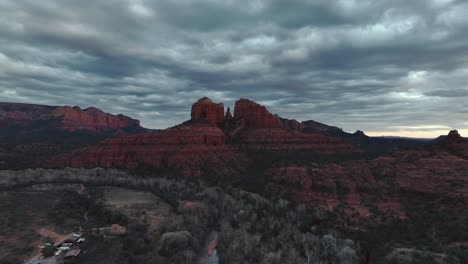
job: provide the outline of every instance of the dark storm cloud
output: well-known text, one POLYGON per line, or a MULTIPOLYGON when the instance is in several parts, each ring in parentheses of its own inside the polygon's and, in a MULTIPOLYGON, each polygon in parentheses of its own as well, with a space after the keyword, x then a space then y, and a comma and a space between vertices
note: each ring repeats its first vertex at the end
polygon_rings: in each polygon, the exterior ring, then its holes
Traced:
POLYGON ((122 113, 141 119, 144 126, 161 128, 173 125, 188 118, 191 103, 206 95, 231 107, 239 97, 250 98, 266 105, 281 116, 303 120, 312 119, 352 130, 361 129, 372 132, 437 131, 452 128, 467 129, 468 73, 468 18, 468 2, 453 0, 390 1, 378 0, 311 0, 272 1, 163 0, 159 1, 141 0, 94 1, 55 0, 0 0, 0 101, 10 101, 89 106, 96 106, 113 113, 122 113))

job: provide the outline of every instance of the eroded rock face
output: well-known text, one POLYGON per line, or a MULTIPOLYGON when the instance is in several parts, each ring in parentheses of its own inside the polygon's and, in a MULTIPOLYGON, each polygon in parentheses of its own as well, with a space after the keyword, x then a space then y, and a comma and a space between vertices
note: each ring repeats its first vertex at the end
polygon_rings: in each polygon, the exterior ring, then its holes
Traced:
MULTIPOLYGON (((267 186, 272 192, 287 193, 297 201, 312 206, 320 205, 331 209, 344 204, 350 215, 369 216, 374 206, 394 216, 401 217, 401 198, 404 193, 421 193, 444 197, 461 197, 468 201, 468 151, 466 141, 455 131, 429 147, 397 151, 367 159, 363 158, 358 160, 354 157, 364 152, 355 144, 345 138, 341 129, 312 121, 300 122, 280 118, 270 113, 265 107, 246 99, 238 100, 235 105, 234 117, 230 117, 230 110, 224 115, 224 106, 203 97, 192 106, 192 120, 205 120, 201 122, 188 122, 159 132, 134 135, 126 135, 106 140, 95 145, 69 153, 55 156, 50 162, 51 167, 98 167, 132 169, 137 168, 166 169, 174 176, 196 177, 211 176, 231 179, 247 174, 251 167, 255 167, 253 154, 265 159, 268 167, 251 175, 267 176, 267 186), (314 155, 318 156, 350 158, 343 162, 338 158, 315 164, 314 155)), ((18 119, 54 118, 66 124, 70 119, 72 127, 117 127, 125 122, 118 117, 104 117, 101 111, 94 109, 83 110, 68 107, 37 110, 28 112, 18 108, 0 111, 0 117, 13 116, 18 119)), ((351 136, 368 140, 364 133, 359 131, 351 136)))
POLYGON ((230 110, 230 107, 228 107, 226 112, 225 119, 226 120, 231 120, 233 118, 230 110))
POLYGON ((455 154, 460 157, 464 157, 464 158, 468 159, 468 141, 459 134, 457 130, 451 130, 447 136, 441 136, 434 141, 437 142, 436 146, 449 151, 454 154, 455 154))
POLYGON ((301 123, 302 127, 302 132, 310 134, 339 135, 343 133, 344 133, 340 128, 323 124, 312 120, 307 120, 309 121, 304 121, 301 123))
POLYGON ((55 158, 52 164, 56 166, 89 167, 97 166, 104 167, 129 168, 146 167, 160 168, 165 167, 182 169, 184 175, 202 175, 201 167, 217 168, 217 174, 221 176, 233 174, 232 163, 237 164, 239 168, 245 168, 241 152, 236 149, 241 146, 246 149, 257 150, 261 149, 275 151, 305 150, 320 153, 354 153, 360 151, 353 144, 342 139, 320 135, 309 135, 299 132, 301 124, 294 120, 285 120, 286 129, 279 117, 273 115, 263 106, 251 101, 242 99, 236 102, 235 116, 231 117, 229 108, 225 119, 222 104, 218 104, 205 97, 199 100, 192 106, 191 121, 186 122, 181 125, 155 133, 151 133, 134 136, 125 136, 105 141, 95 146, 81 150, 70 155, 62 155, 55 158), (204 122, 192 122, 192 121, 204 120, 204 122))
POLYGON ((359 130, 358 130, 354 133, 353 134, 354 136, 361 137, 368 137, 363 131, 359 130))
POLYGON ((7 125, 17 125, 26 126, 30 123, 36 125, 38 121, 58 121, 58 128, 67 131, 76 131, 80 130, 93 131, 102 131, 124 129, 142 129, 139 121, 123 115, 114 115, 106 113, 96 108, 92 108, 82 109, 78 107, 62 106, 58 107, 52 106, 35 105, 12 103, 0 103, 0 120, 7 125))
POLYGON ((224 119, 224 107, 223 103, 215 103, 206 97, 200 99, 192 105, 191 115, 191 119, 194 120, 204 119, 213 124, 221 123, 224 119))
POLYGON ((93 145, 105 139, 122 135, 144 133, 149 130, 141 127, 139 121, 126 116, 109 114, 95 108, 82 109, 78 107, 60 106, 62 107, 13 103, 0 103, 0 149, 4 149, 8 155, 1 156, 0 169, 11 168, 18 169, 39 166, 54 155, 78 149, 88 145, 93 145))
POLYGON ((271 179, 269 185, 270 189, 279 193, 289 193, 296 201, 307 204, 326 207, 332 209, 338 205, 345 205, 352 209, 351 213, 355 212, 364 217, 372 214, 368 205, 375 206, 379 210, 397 217, 405 217, 401 210, 402 200, 407 194, 424 194, 429 196, 468 200, 468 160, 442 150, 426 149, 394 152, 390 155, 383 155, 368 161, 351 161, 338 164, 337 163, 321 166, 302 166, 294 165, 273 167, 266 173, 271 179))
POLYGON ((169 168, 173 171, 173 175, 192 177, 202 176, 208 170, 214 170, 221 176, 229 176, 233 170, 225 163, 234 164, 243 159, 233 149, 225 145, 225 136, 221 129, 208 123, 197 123, 195 124, 186 124, 167 129, 160 132, 126 136, 107 140, 97 145, 67 154, 54 157, 50 163, 52 167, 98 167, 131 169, 140 167, 147 168, 169 168))
POLYGON ((449 144, 466 143, 465 139, 461 136, 457 130, 451 130, 447 136, 446 137, 444 141, 444 143, 449 144))
POLYGON ((97 131, 108 130, 116 130, 126 128, 138 128, 141 126, 139 121, 123 115, 116 115, 108 114, 96 108, 88 108, 83 110, 78 107, 63 106, 65 107, 57 107, 52 113, 53 117, 62 120, 63 128, 69 131, 84 130, 93 130, 97 131))
POLYGON ((235 102, 234 117, 236 119, 245 119, 245 128, 279 128, 283 127, 283 126, 279 118, 270 113, 266 108, 266 107, 254 102, 247 99, 241 99, 235 102))
POLYGON ((284 128, 286 128, 290 130, 297 131, 301 131, 304 126, 303 125, 303 124, 294 119, 290 119, 280 118, 280 119, 282 123, 284 128))

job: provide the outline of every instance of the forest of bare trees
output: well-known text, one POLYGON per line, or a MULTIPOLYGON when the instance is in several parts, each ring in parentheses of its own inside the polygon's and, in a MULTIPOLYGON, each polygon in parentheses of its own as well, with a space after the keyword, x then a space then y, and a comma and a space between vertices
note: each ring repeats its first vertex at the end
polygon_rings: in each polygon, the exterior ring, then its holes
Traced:
POLYGON ((61 184, 76 183, 92 186, 111 186, 150 191, 172 205, 176 214, 175 219, 162 225, 159 240, 160 248, 159 253, 169 259, 169 263, 197 263, 197 254, 207 235, 214 230, 218 233, 218 253, 221 263, 329 263, 351 264, 360 262, 360 245, 354 241, 343 237, 337 232, 318 223, 326 221, 327 212, 319 209, 310 210, 280 198, 266 198, 256 194, 230 187, 209 186, 200 180, 172 179, 153 177, 141 177, 133 176, 121 171, 96 168, 89 170, 68 168, 63 170, 48 170, 0 171, 0 190, 7 190, 39 184, 61 184), (192 206, 184 206, 183 201, 190 201, 192 206))

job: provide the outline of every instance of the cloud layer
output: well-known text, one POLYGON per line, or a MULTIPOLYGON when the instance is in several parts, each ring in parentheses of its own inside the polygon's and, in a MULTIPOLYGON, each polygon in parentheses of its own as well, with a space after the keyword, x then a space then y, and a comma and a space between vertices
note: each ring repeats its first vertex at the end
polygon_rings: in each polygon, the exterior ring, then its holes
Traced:
POLYGON ((121 0, 109 1, 41 0, 0 0, 0 101, 8 101, 62 105, 95 106, 112 113, 122 113, 140 119, 143 125, 153 128, 164 128, 188 119, 191 103, 204 95, 231 107, 235 100, 242 97, 253 99, 265 105, 273 112, 285 117, 301 120, 312 119, 341 127, 349 131, 360 129, 376 134, 384 133, 431 136, 452 128, 468 129, 468 2, 460 0, 387 1, 383 0, 290 0, 256 0, 242 1, 193 0, 121 0))

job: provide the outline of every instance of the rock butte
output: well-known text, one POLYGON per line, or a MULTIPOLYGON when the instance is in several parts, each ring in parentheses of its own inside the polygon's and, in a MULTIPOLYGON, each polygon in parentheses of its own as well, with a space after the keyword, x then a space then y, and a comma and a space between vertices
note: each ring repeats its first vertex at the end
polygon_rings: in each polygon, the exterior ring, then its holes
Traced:
POLYGON ((283 127, 283 126, 279 118, 270 113, 266 108, 266 107, 256 103, 247 99, 241 99, 236 101, 234 111, 234 119, 245 119, 245 126, 249 128, 279 128, 283 127))
POLYGON ((320 135, 310 135, 284 128, 279 118, 273 115, 263 106, 251 101, 243 99, 236 102, 234 118, 230 116, 230 110, 224 115, 224 107, 222 103, 215 103, 205 96, 192 105, 191 119, 180 125, 154 133, 124 136, 107 140, 95 146, 89 147, 70 154, 60 155, 52 159, 52 166, 97 167, 135 168, 142 166, 157 168, 168 166, 179 169, 180 173, 186 175, 200 175, 202 168, 208 164, 213 168, 217 168, 221 171, 231 170, 224 164, 229 161, 240 168, 249 166, 237 149, 241 145, 254 150, 258 149, 267 148, 275 151, 284 149, 295 150, 307 150, 324 153, 337 152, 350 152, 359 151, 352 143, 341 139, 320 135))
MULTIPOLYGON (((455 131, 451 131, 448 136, 441 137, 437 143, 415 148, 396 150, 359 160, 350 159, 344 162, 328 162, 317 166, 315 159, 318 155, 338 156, 342 155, 355 156, 365 152, 359 143, 380 144, 383 139, 376 140, 359 131, 353 134, 346 133, 339 128, 319 123, 312 120, 302 122, 281 118, 271 113, 263 106, 247 99, 241 99, 236 102, 233 117, 230 109, 225 113, 223 104, 214 102, 207 98, 202 98, 192 105, 191 119, 177 126, 156 132, 148 132, 135 135, 123 135, 105 140, 97 144, 53 157, 47 164, 52 167, 104 167, 128 169, 143 168, 170 170, 173 176, 197 177, 210 175, 221 179, 236 179, 250 177, 266 177, 265 187, 271 191, 289 195, 297 201, 310 205, 320 205, 331 208, 344 203, 350 211, 364 217, 371 214, 365 202, 372 200, 380 210, 391 212, 400 217, 401 196, 405 193, 422 193, 444 197, 468 199, 468 143, 455 131), (264 170, 255 170, 260 165, 254 162, 259 159, 265 159, 269 162, 264 170), (271 162, 267 159, 270 155, 283 158, 271 162), (248 174, 253 168, 255 173, 248 174)), ((92 131, 139 126, 138 121, 121 115, 113 116, 94 108, 82 110, 77 107, 52 107, 11 104, 0 104, 0 120, 5 123, 14 122, 50 120, 59 121, 60 127, 69 131, 88 130, 92 131)))
POLYGON ((191 119, 194 120, 204 119, 212 124, 216 124, 223 121, 225 116, 224 115, 224 107, 223 103, 214 103, 210 98, 205 97, 200 99, 192 105, 191 115, 191 119))

